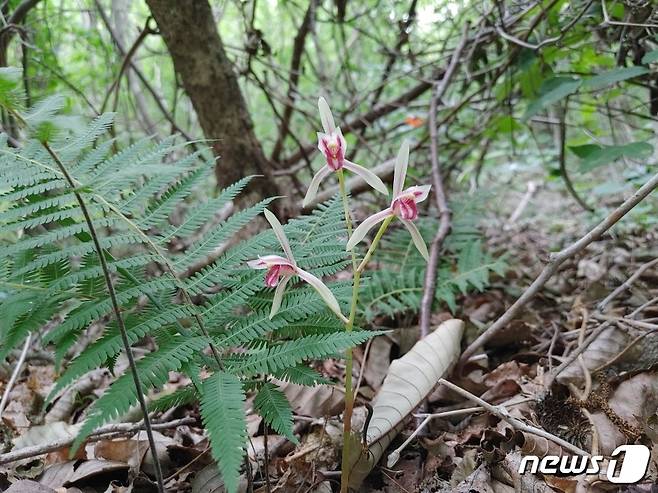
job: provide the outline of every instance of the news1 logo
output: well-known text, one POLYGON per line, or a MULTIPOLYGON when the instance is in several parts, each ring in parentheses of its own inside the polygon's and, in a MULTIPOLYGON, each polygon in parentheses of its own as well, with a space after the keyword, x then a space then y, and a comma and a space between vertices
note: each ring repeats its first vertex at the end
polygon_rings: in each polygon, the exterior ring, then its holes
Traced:
MULTIPOLYGON (((604 456, 561 456, 548 455, 540 459, 536 456, 529 455, 522 458, 519 468, 519 473, 525 473, 530 463, 529 472, 533 473, 554 474, 558 473, 568 475, 572 475, 584 473, 589 474, 600 474, 604 456)), ((630 484, 640 481, 646 474, 650 458, 650 449, 643 445, 621 445, 612 452, 611 458, 606 467, 606 477, 611 483, 630 484), (624 458, 619 468, 617 466, 620 458, 624 458)))

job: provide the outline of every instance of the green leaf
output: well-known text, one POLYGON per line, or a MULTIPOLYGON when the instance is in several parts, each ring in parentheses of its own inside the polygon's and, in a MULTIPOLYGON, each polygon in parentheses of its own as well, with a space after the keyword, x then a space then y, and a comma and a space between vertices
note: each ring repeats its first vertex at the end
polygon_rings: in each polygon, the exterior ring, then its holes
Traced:
POLYGON ((236 376, 221 372, 217 372, 204 381, 201 403, 201 413, 204 424, 210 437, 213 458, 217 461, 225 483, 226 488, 229 493, 237 492, 239 484, 240 467, 244 453, 247 438, 245 410, 244 411, 245 395, 240 380, 236 376))
POLYGON ((632 67, 623 67, 604 72, 595 76, 584 79, 583 86, 588 89, 594 90, 603 88, 614 84, 620 82, 640 76, 648 73, 649 71, 646 67, 640 66, 636 66, 632 67))
POLYGON ((658 61, 658 50, 654 50, 649 52, 644 55, 641 61, 642 64, 647 64, 654 63, 658 61))
POLYGON ((25 96, 22 83, 22 70, 14 67, 0 67, 0 106, 9 110, 15 111, 20 110, 23 106, 25 96))
POLYGON ((264 383, 254 401, 254 406, 268 425, 278 433, 285 436, 296 445, 299 441, 294 434, 293 429, 293 419, 292 410, 286 397, 273 383, 264 383))
POLYGON ((642 159, 647 157, 652 154, 654 149, 652 145, 645 142, 634 142, 623 145, 603 145, 589 144, 578 146, 568 147, 572 152, 582 159, 580 166, 580 171, 585 172, 615 161, 623 157, 638 159, 642 159))
POLYGON ((530 102, 527 108, 524 117, 525 121, 536 114, 544 108, 561 100, 577 91, 583 80, 569 77, 554 77, 547 80, 542 84, 538 98, 530 102))
POLYGON ((246 356, 243 363, 238 366, 238 371, 244 375, 254 375, 260 373, 273 373, 287 368, 296 366, 303 361, 310 359, 322 359, 341 352, 349 347, 353 347, 364 342, 370 338, 385 333, 381 331, 351 331, 307 336, 266 347, 255 349, 246 356))

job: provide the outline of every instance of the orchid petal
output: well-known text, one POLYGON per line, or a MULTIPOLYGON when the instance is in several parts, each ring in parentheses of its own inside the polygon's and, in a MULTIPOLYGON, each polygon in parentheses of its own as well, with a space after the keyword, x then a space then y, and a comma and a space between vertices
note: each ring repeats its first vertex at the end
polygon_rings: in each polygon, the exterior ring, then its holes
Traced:
POLYGON ((330 133, 334 131, 335 127, 333 116, 328 104, 324 98, 325 97, 320 97, 318 101, 318 105, 320 113, 321 120, 323 128, 326 133, 330 133))
POLYGON ((388 196, 388 191, 386 186, 378 176, 371 171, 357 164, 347 160, 345 160, 344 165, 345 168, 360 176, 372 187, 376 190, 388 196))
POLYGON ((337 300, 329 288, 318 278, 312 274, 297 267, 296 273, 300 278, 312 286, 331 310, 346 324, 348 320, 342 313, 337 300))
POLYGON ((316 133, 318 140, 318 145, 317 147, 319 151, 323 153, 323 155, 324 155, 326 151, 326 147, 324 141, 329 139, 329 138, 331 134, 330 133, 320 132, 316 132, 316 133))
POLYGON ((426 261, 429 261, 429 255, 427 247, 419 231, 413 222, 401 219, 401 221, 408 230, 416 247, 426 261))
POLYGON ((409 158, 409 143, 405 140, 402 144, 396 158, 393 186, 393 197, 394 199, 401 194, 406 176, 409 158))
POLYGON ((401 193, 400 195, 413 194, 415 203, 418 203, 426 200, 429 194, 432 185, 423 185, 421 186, 413 186, 408 188, 401 193))
POLYGON ((289 275, 284 275, 281 279, 275 290, 270 313, 269 318, 272 319, 277 312, 278 312, 282 302, 285 289, 287 284, 292 277, 289 275))
POLYGON ((366 235, 373 227, 394 213, 390 207, 366 218, 353 232, 347 243, 346 250, 349 251, 353 249, 366 235))
POLYGON ((303 201, 303 207, 307 207, 313 200, 316 196, 321 181, 331 174, 331 169, 327 166, 323 166, 314 176, 309 186, 305 197, 303 201))
POLYGON ((274 265, 283 265, 291 267, 294 267, 294 264, 288 259, 284 257, 277 255, 267 255, 265 256, 259 256, 258 259, 252 260, 247 262, 248 266, 253 269, 266 269, 271 267, 274 265))
POLYGON ((281 224, 275 215, 268 210, 266 208, 263 213, 270 224, 278 240, 281 245, 284 252, 290 263, 294 265, 296 264, 294 259, 290 245, 281 224))

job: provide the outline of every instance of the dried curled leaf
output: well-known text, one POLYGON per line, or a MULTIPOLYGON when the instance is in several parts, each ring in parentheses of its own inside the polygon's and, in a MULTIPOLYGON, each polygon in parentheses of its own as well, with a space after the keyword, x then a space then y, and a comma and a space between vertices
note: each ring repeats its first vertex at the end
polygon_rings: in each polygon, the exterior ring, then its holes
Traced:
POLYGON ((296 414, 313 417, 330 416, 335 416, 342 412, 344 408, 344 393, 332 386, 322 385, 311 387, 275 380, 280 389, 286 396, 296 414))
MULTIPOLYGON (((387 447, 404 426, 404 421, 432 390, 440 379, 447 375, 457 361, 461 351, 460 343, 464 327, 463 320, 452 319, 444 322, 433 332, 415 344, 407 354, 391 363, 388 373, 373 403, 373 412, 367 432, 367 440, 368 448, 353 458, 353 466, 350 473, 350 488, 358 490, 362 482, 382 456, 387 447)), ((360 445, 356 444, 354 450, 360 450, 360 445)))
MULTIPOLYGON (((591 371, 611 360, 628 344, 629 338, 626 333, 614 327, 610 327, 602 332, 590 345, 582 354, 586 368, 591 371)), ((564 384, 571 382, 578 382, 584 379, 582 368, 578 360, 576 360, 564 369, 557 377, 557 381, 564 384)))

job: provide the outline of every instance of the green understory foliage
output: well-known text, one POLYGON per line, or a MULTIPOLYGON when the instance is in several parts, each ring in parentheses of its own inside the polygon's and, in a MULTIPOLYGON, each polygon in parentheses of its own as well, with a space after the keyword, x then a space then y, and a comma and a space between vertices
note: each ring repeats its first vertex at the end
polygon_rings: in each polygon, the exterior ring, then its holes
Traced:
MULTIPOLYGON (((481 291, 488 287, 492 273, 503 276, 507 268, 504 257, 493 258, 484 248, 482 235, 478 228, 478 224, 481 213, 477 207, 482 205, 472 200, 470 204, 462 203, 453 203, 452 233, 445 239, 438 265, 434 305, 439 306, 442 302, 454 314, 457 309, 457 297, 472 291, 481 291)), ((363 311, 367 320, 372 320, 380 316, 393 316, 409 313, 417 313, 420 309, 424 286, 426 263, 411 241, 406 231, 401 227, 384 237, 378 255, 380 268, 370 274, 370 278, 362 295, 363 311)), ((433 218, 423 218, 418 221, 418 226, 423 236, 429 242, 437 230, 437 220, 433 218)))
MULTIPOLYGON (((32 333, 54 349, 61 373, 49 400, 91 370, 104 366, 114 369, 124 349, 96 251, 76 198, 44 144, 52 148, 72 177, 100 236, 131 345, 148 338, 156 349, 136 361, 145 394, 160 389, 169 379, 169 371, 183 372, 194 384, 151 404, 155 411, 178 403, 199 401, 202 417, 211 438, 213 452, 230 492, 236 487, 246 441, 245 397, 248 390, 255 393, 255 408, 273 429, 293 439, 291 406, 277 386, 267 381, 271 377, 306 385, 325 381, 305 362, 334 356, 378 333, 373 331, 347 332, 312 288, 299 283, 287 292, 280 311, 271 321, 269 317, 272 290, 264 288, 263 273, 247 268, 246 261, 281 248, 270 229, 236 244, 233 236, 260 215, 272 198, 227 214, 227 207, 251 180, 243 179, 204 202, 188 207, 187 201, 212 174, 213 162, 201 159, 203 151, 191 152, 174 138, 158 142, 146 139, 116 153, 106 135, 114 116, 102 115, 85 127, 71 131, 55 124, 59 100, 47 100, 34 110, 47 125, 27 123, 30 135, 22 148, 10 147, 5 136, 0 139, 0 313, 0 358, 4 358, 32 333), (69 362, 75 344, 89 337, 93 341, 69 362), (201 269, 194 267, 219 251, 217 258, 201 269), (211 342, 219 353, 219 365, 208 350, 211 342)), ((300 267, 326 278, 347 266, 342 205, 334 198, 309 215, 290 221, 285 227, 300 267)), ((91 407, 74 446, 79 446, 93 429, 120 417, 137 403, 137 393, 130 372, 126 370, 91 407)), ((1 103, 19 115, 18 84, 12 72, 0 74, 1 103)), ((349 282, 329 283, 345 309, 351 292, 349 282)))
MULTIPOLYGON (((159 142, 145 138, 118 152, 107 132, 113 124, 113 114, 103 114, 87 125, 58 115, 64 100, 50 97, 27 111, 23 110, 19 71, 0 69, 0 103, 24 128, 24 145, 13 148, 4 134, 0 138, 0 358, 4 358, 31 334, 45 347, 53 349, 60 373, 48 402, 95 368, 108 367, 118 377, 105 393, 91 404, 73 448, 80 446, 91 431, 108 422, 119 420, 138 403, 139 392, 121 357, 125 350, 98 254, 77 196, 82 200, 95 227, 111 276, 130 344, 145 344, 154 349, 136 361, 144 395, 152 395, 168 383, 170 372, 181 372, 193 383, 148 403, 152 411, 161 412, 177 405, 199 403, 202 418, 211 440, 212 450, 229 491, 236 490, 247 439, 245 403, 248 394, 254 396, 253 407, 272 429, 294 441, 292 408, 275 380, 311 386, 330 383, 308 365, 309 361, 333 357, 381 332, 366 330, 345 331, 342 323, 308 285, 293 282, 277 315, 269 319, 273 290, 264 287, 263 272, 250 269, 245 262, 264 254, 279 253, 280 245, 270 229, 237 242, 236 234, 253 222, 274 199, 267 199, 236 211, 233 202, 253 178, 245 178, 203 201, 197 195, 211 177, 214 164, 204 149, 194 151, 174 137, 159 142), (68 183, 64 171, 72 177, 74 188, 68 183)), ((329 280, 351 263, 345 249, 346 231, 341 200, 336 196, 307 215, 289 221, 284 227, 300 267, 327 281, 343 310, 347 312, 352 282, 329 280)), ((361 330, 377 315, 388 315, 417 310, 422 292, 424 262, 406 235, 393 232, 383 243, 379 266, 366 279, 361 330)), ((439 268, 437 298, 454 310, 457 293, 485 287, 491 271, 501 273, 505 264, 490 258, 482 249, 474 217, 458 215, 439 268)), ((420 225, 426 238, 431 238, 437 222, 428 219, 420 225)))

